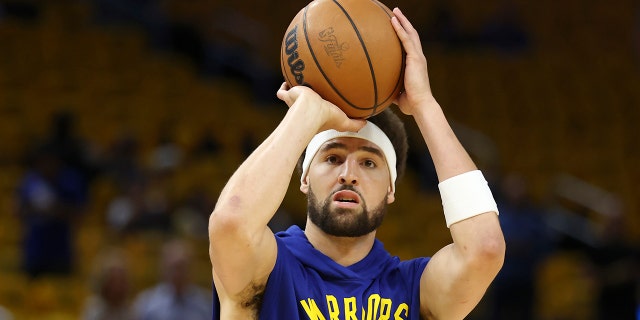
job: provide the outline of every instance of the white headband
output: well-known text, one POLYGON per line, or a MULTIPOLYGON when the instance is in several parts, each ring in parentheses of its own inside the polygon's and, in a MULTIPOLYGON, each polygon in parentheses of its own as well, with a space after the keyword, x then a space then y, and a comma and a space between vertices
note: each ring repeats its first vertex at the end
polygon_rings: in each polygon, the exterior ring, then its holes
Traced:
POLYGON ((382 151, 386 159, 391 179, 391 190, 395 192, 395 182, 397 177, 396 164, 396 155, 395 150, 391 142, 385 133, 377 126, 371 122, 367 121, 367 123, 359 132, 340 132, 332 129, 320 132, 314 136, 307 146, 302 168, 301 182, 303 183, 312 160, 317 152, 324 143, 332 139, 340 137, 351 137, 365 139, 377 145, 382 151))

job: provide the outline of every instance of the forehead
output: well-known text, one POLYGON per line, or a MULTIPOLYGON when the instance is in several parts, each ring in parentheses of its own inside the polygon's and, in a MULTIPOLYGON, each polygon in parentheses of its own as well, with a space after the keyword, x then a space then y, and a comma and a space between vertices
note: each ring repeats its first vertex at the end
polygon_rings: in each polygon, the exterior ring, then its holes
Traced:
POLYGON ((383 158, 384 158, 382 150, 374 143, 368 140, 356 137, 336 137, 338 138, 331 139, 327 141, 320 147, 319 152, 325 152, 331 150, 338 149, 342 149, 351 152, 359 150, 375 154, 383 158))

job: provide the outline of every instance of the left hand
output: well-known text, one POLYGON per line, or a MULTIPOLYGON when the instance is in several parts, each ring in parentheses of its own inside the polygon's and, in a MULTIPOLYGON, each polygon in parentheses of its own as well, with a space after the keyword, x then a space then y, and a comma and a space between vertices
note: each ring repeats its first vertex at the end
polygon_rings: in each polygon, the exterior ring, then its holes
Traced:
POLYGON ((418 108, 426 103, 435 101, 431 91, 426 58, 423 52, 419 34, 399 8, 394 8, 393 12, 395 16, 391 20, 393 26, 401 42, 406 53, 406 60, 404 84, 404 91, 398 96, 394 102, 404 114, 411 115, 415 114, 418 108))

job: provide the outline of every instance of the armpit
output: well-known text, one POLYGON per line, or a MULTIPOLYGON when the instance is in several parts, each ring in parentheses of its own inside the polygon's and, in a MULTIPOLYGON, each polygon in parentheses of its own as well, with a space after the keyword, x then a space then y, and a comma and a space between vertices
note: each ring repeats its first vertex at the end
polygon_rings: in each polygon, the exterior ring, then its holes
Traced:
POLYGON ((251 314, 255 315, 254 319, 258 319, 258 315, 262 304, 265 291, 265 284, 258 285, 252 282, 241 294, 240 304, 243 309, 247 309, 251 311, 251 314))

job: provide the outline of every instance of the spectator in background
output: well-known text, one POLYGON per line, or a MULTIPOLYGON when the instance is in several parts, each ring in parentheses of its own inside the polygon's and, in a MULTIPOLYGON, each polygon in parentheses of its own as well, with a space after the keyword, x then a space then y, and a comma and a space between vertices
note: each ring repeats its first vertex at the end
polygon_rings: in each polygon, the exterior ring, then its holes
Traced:
POLYGON ((173 214, 173 223, 174 227, 179 234, 188 237, 206 239, 208 236, 208 218, 215 205, 215 198, 211 194, 208 189, 201 185, 194 185, 173 214))
POLYGON ((503 267, 490 288, 491 313, 488 319, 497 320, 506 319, 510 320, 515 319, 522 320, 535 319, 536 274, 538 267, 550 252, 552 248, 552 242, 551 235, 544 222, 544 209, 537 205, 532 198, 526 178, 516 173, 511 173, 503 177, 496 196, 496 200, 501 214, 499 218, 508 248, 506 254, 503 267))
POLYGON ((168 182, 174 169, 182 162, 182 152, 169 136, 160 135, 159 143, 149 156, 149 162, 141 162, 139 143, 135 136, 129 133, 124 133, 113 143, 106 162, 105 171, 108 177, 114 181, 118 189, 118 194, 109 201, 107 208, 107 221, 109 228, 117 233, 132 233, 150 231, 154 232, 167 233, 172 232, 171 219, 172 204, 168 195, 168 182))
POLYGON ((171 217, 172 206, 167 196, 165 176, 152 172, 145 176, 130 180, 121 193, 112 199, 107 206, 107 222, 110 229, 117 233, 128 233, 151 232, 169 233, 173 231, 171 217))
POLYGON ((86 202, 87 194, 86 186, 80 174, 72 168, 66 166, 56 147, 50 144, 44 144, 34 149, 28 160, 28 170, 19 184, 17 194, 18 214, 23 226, 23 268, 30 277, 36 277, 42 274, 69 274, 73 268, 74 243, 73 236, 73 227, 80 215, 86 202))
POLYGON ((157 172, 171 174, 183 163, 184 153, 181 146, 176 141, 173 133, 173 129, 170 125, 166 124, 160 127, 158 134, 157 143, 151 152, 149 160, 149 164, 151 169, 157 172))
POLYGON ((73 169, 80 174, 83 183, 87 186, 91 183, 93 179, 100 172, 100 166, 95 158, 95 152, 90 144, 76 132, 76 118, 74 114, 68 111, 63 110, 54 114, 51 119, 50 128, 45 143, 48 144, 58 152, 64 165, 73 169))
POLYGON ((212 320, 213 313, 211 301, 212 297, 211 293, 193 284, 190 278, 190 266, 192 259, 191 248, 184 242, 180 240, 174 240, 165 244, 162 249, 161 264, 162 279, 157 285, 142 292, 136 297, 134 307, 139 320, 180 320, 184 319, 195 320, 212 320))
POLYGON ((112 319, 125 320, 135 320, 131 304, 129 271, 124 255, 120 250, 114 249, 109 249, 97 258, 94 267, 92 282, 92 293, 86 301, 82 316, 82 320, 108 320, 112 319))
POLYGON ((106 220, 109 230, 119 234, 126 232, 129 228, 129 226, 136 217, 143 214, 144 208, 145 206, 144 195, 145 184, 142 179, 135 179, 130 181, 127 186, 123 187, 121 192, 108 202, 106 214, 106 220))
POLYGON ((143 176, 143 167, 139 161, 139 153, 140 149, 139 142, 133 133, 122 133, 112 144, 109 148, 105 162, 105 172, 108 177, 112 179, 119 188, 126 189, 132 181, 139 179, 143 176))

